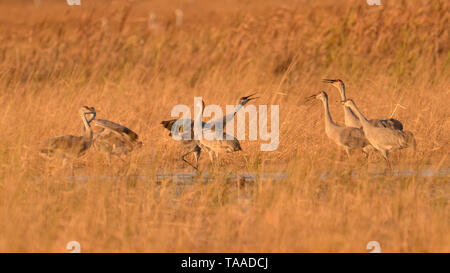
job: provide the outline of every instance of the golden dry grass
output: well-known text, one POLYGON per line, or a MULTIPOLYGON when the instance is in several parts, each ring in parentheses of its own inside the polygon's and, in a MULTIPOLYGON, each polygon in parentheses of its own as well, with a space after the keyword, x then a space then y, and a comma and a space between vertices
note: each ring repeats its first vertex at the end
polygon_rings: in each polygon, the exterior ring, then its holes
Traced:
MULTIPOLYGON (((363 1, 237 1, 139 1, 124 3, 120 1, 82 1, 81 7, 69 7, 62 1, 42 1, 42 6, 35 6, 32 1, 0 1, 0 125, 2 129, 0 144, 0 252, 65 252, 67 242, 77 240, 85 252, 114 251, 279 252, 365 252, 367 241, 378 240, 384 252, 450 252, 449 211, 449 160, 450 119, 449 110, 450 72, 449 5, 447 1, 382 1, 383 7, 370 7, 363 1), (210 104, 232 104, 251 90, 257 90, 261 97, 255 104, 280 104, 280 145, 276 152, 260 152, 258 141, 242 141, 243 153, 225 156, 219 171, 214 171, 212 182, 202 183, 200 178, 190 185, 177 185, 167 180, 156 183, 156 173, 169 173, 186 167, 179 159, 180 151, 158 122, 170 117, 170 110, 176 104, 192 105, 194 96, 201 96, 210 104), (413 170, 412 176, 373 175, 374 169, 384 168, 384 161, 372 155, 368 169, 358 153, 348 161, 324 135, 322 109, 319 104, 303 105, 304 98, 323 89, 329 93, 333 118, 342 124, 343 116, 335 89, 320 82, 321 78, 341 78, 346 82, 348 96, 353 98, 369 117, 388 118, 397 103, 407 107, 396 112, 394 117, 402 121, 406 129, 414 132, 418 143, 416 155, 406 150, 392 154, 393 164, 398 170, 413 170), (76 111, 83 105, 96 106, 98 117, 125 124, 140 134, 145 145, 132 159, 127 174, 111 179, 104 178, 116 172, 120 164, 109 170, 96 153, 90 152, 83 161, 86 168, 77 171, 82 175, 76 182, 65 175, 47 175, 48 163, 36 157, 35 145, 46 138, 66 134, 79 134, 82 125, 76 111), (244 171, 258 173, 277 171, 287 172, 288 177, 280 181, 257 179, 255 183, 227 182, 222 172, 244 171), (175 26, 173 10, 177 8, 185 12, 182 26, 175 26), (156 12, 156 26, 148 28, 149 12, 156 12), (443 170, 440 175, 424 176, 422 170, 443 170)), ((209 172, 206 154, 199 163, 209 172)))

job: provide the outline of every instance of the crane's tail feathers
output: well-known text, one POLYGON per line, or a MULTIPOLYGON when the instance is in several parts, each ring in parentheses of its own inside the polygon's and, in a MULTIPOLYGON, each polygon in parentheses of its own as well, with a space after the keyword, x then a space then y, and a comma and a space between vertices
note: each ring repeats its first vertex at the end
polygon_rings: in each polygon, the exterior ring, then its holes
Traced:
POLYGON ((129 140, 133 142, 138 140, 138 134, 133 131, 130 129, 124 126, 114 122, 107 120, 97 119, 93 121, 93 125, 96 126, 109 130, 113 132, 127 136, 129 140))
POLYGON ((51 157, 54 153, 55 152, 51 149, 42 149, 39 151, 39 155, 40 155, 47 158, 51 157))
POLYGON ((161 121, 162 126, 168 130, 171 131, 172 129, 173 124, 177 121, 176 119, 172 119, 172 120, 161 121))

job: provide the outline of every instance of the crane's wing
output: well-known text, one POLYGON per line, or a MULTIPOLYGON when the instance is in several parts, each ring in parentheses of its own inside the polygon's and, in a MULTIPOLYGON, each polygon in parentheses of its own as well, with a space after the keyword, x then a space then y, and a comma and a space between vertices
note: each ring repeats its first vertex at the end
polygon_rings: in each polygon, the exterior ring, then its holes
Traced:
POLYGON ((382 127, 391 129, 396 130, 403 130, 403 126, 401 122, 395 119, 390 118, 390 119, 381 120, 375 119, 370 119, 369 122, 370 123, 374 126, 378 127, 382 127))
POLYGON ((407 134, 403 131, 387 128, 376 128, 374 135, 377 139, 377 145, 378 145, 387 149, 390 149, 395 150, 404 148, 408 147, 408 141, 411 137, 412 133, 408 132, 407 134))
POLYGON ((193 120, 187 119, 173 119, 169 120, 163 121, 161 123, 164 128, 170 131, 169 136, 172 136, 172 129, 174 125, 178 122, 179 126, 179 133, 182 133, 183 131, 183 125, 190 122, 191 124, 191 131, 193 130, 194 122, 193 120))
POLYGON ((347 146, 354 148, 361 148, 366 146, 370 144, 366 137, 365 136, 363 130, 359 128, 347 127, 342 131, 341 135, 342 139, 342 143, 346 145, 347 146))
POLYGON ((178 119, 170 119, 172 120, 161 121, 162 126, 168 130, 170 131, 172 130, 172 126, 174 125, 177 120, 178 119))
POLYGON ((403 130, 403 124, 399 121, 395 119, 391 118, 390 119, 382 120, 380 120, 384 125, 387 128, 389 128, 397 130, 403 130))
POLYGON ((70 135, 64 135, 66 136, 61 136, 47 139, 47 140, 40 144, 39 153, 44 156, 50 157, 57 152, 62 152, 67 155, 76 156, 81 155, 91 145, 85 141, 83 137, 70 135))
POLYGON ((203 138, 200 142, 200 146, 204 146, 214 151, 224 151, 228 153, 237 151, 241 151, 242 149, 238 140, 233 136, 229 135, 224 132, 217 132, 207 129, 203 131, 203 138), (223 134, 222 139, 217 139, 217 134, 223 134))
POLYGON ((117 134, 123 137, 132 142, 138 142, 138 136, 135 132, 128 128, 122 125, 115 123, 111 121, 100 119, 96 119, 91 123, 95 126, 99 127, 117 134))
MULTIPOLYGON (((194 128, 194 120, 188 119, 172 119, 170 120, 162 121, 161 123, 164 128, 170 131, 169 136, 172 136, 172 129, 176 122, 177 123, 179 124, 179 133, 182 133, 183 131, 183 125, 190 122, 191 130, 191 134, 193 138, 194 128)), ((206 124, 206 123, 202 121, 202 128, 204 128, 206 124)), ((181 134, 184 135, 186 135, 186 133, 181 134)))

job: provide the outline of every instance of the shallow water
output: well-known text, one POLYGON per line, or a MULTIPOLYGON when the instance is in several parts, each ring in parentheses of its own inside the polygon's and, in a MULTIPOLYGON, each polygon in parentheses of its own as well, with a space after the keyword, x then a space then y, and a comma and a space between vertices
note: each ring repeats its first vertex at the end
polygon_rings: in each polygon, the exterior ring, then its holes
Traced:
MULTIPOLYGON (((129 179, 131 178, 139 181, 160 183, 163 182, 171 182, 187 184, 200 181, 205 183, 213 181, 218 179, 229 183, 236 182, 240 183, 261 181, 281 181, 287 179, 288 175, 288 171, 259 172, 225 172, 221 173, 195 172, 190 172, 176 171, 178 172, 158 173, 154 176, 142 175, 120 176, 107 175, 99 176, 89 176, 81 174, 65 177, 71 181, 83 183, 93 179, 107 182, 125 178, 129 179)), ((379 169, 369 170, 369 175, 374 178, 383 176, 406 177, 416 176, 426 178, 436 177, 437 178, 450 177, 450 168, 435 169, 431 168, 419 169, 421 170, 401 169, 393 169, 392 172, 388 172, 384 169, 379 169)), ((334 170, 330 170, 315 174, 318 178, 323 179, 342 175, 342 171, 334 170)), ((30 180, 34 182, 53 179, 50 177, 37 177, 30 180)), ((360 174, 357 169, 345 174, 354 177, 360 174)))
POLYGON ((249 182, 265 180, 274 180, 274 181, 286 179, 287 177, 287 171, 282 171, 280 172, 266 172, 262 173, 246 172, 235 172, 237 173, 228 172, 211 174, 207 172, 198 174, 196 172, 184 173, 161 173, 156 175, 156 182, 163 181, 186 182, 202 181, 205 182, 209 182, 215 179, 223 179, 227 182, 233 182, 237 181, 242 182, 249 182))
MULTIPOLYGON (((437 169, 431 168, 426 168, 418 170, 404 169, 394 169, 391 171, 386 171, 386 169, 374 169, 369 171, 369 175, 374 178, 379 177, 385 176, 404 177, 410 177, 415 176, 427 178, 435 177, 439 178, 446 177, 450 177, 450 169, 446 168, 437 169)), ((332 177, 337 175, 337 170, 331 170, 329 171, 325 171, 320 173, 319 177, 323 179, 325 178, 332 177)), ((359 172, 355 170, 348 174, 354 177, 354 176, 358 176, 359 172)))

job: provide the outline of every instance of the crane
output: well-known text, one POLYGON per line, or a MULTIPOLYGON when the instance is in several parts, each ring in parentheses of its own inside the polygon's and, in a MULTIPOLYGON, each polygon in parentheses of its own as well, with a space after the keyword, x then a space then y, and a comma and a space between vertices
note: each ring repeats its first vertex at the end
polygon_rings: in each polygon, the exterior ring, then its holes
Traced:
POLYGON ((105 156, 109 165, 111 164, 111 156, 115 156, 123 161, 121 157, 123 155, 127 155, 134 150, 140 148, 143 142, 139 141, 139 136, 135 132, 128 128, 124 126, 114 122, 108 120, 98 119, 93 119, 92 124, 93 127, 98 127, 101 129, 93 134, 93 148, 98 151, 102 152, 105 156))
MULTIPOLYGON (((399 130, 403 130, 403 126, 401 122, 392 118, 388 118, 390 119, 385 119, 381 120, 377 119, 369 119, 368 121, 373 125, 377 127, 384 127, 399 130)), ((348 107, 344 105, 344 110, 345 126, 350 127, 361 128, 362 126, 360 121, 353 111, 348 107)), ((343 81, 339 79, 323 79, 322 81, 325 83, 331 83, 334 87, 338 89, 341 97, 341 101, 345 101, 346 99, 345 86, 343 81)))
POLYGON ((215 159, 219 159, 218 158, 219 153, 231 153, 243 150, 242 149, 238 140, 234 137, 223 132, 217 132, 213 129, 203 129, 203 137, 199 140, 199 144, 201 148, 207 151, 209 155, 212 166, 215 164, 215 159), (222 134, 221 138, 217 138, 217 133, 222 134))
POLYGON ((350 108, 354 112, 361 122, 364 133, 367 139, 374 148, 379 151, 384 158, 388 166, 391 170, 391 165, 389 161, 389 152, 404 148, 411 146, 415 149, 416 143, 413 133, 409 131, 405 131, 393 129, 388 127, 382 127, 374 126, 360 111, 352 99, 346 99, 343 103, 345 106, 350 108))
POLYGON ((306 98, 307 102, 314 99, 321 100, 324 108, 325 132, 329 139, 333 141, 339 146, 345 149, 346 152, 349 158, 350 156, 350 152, 355 149, 362 149, 367 158, 367 149, 370 149, 370 143, 366 138, 362 129, 358 128, 341 126, 335 123, 332 118, 329 109, 328 100, 328 96, 326 92, 322 91, 319 93, 306 98))
POLYGON ((206 123, 203 127, 202 137, 199 141, 200 147, 208 152, 212 166, 214 164, 215 159, 218 159, 219 153, 231 153, 243 150, 242 149, 238 140, 233 136, 226 134, 223 130, 228 122, 234 119, 235 115, 250 101, 259 98, 253 96, 257 93, 252 94, 247 96, 240 97, 235 108, 233 112, 222 117, 206 123), (222 124, 222 130, 218 131, 218 128, 214 127, 221 122, 222 124))
POLYGON ((47 139, 40 146, 39 153, 40 155, 49 159, 62 159, 63 163, 63 168, 67 163, 68 160, 72 161, 72 165, 71 169, 73 175, 73 161, 78 158, 84 155, 91 146, 93 138, 93 133, 89 123, 95 118, 96 112, 94 107, 83 106, 79 110, 79 114, 83 122, 84 128, 85 129, 82 136, 66 135, 47 139), (86 115, 90 115, 90 114, 94 116, 88 121, 86 115))
MULTIPOLYGON (((181 159, 195 169, 198 169, 198 163, 201 153, 202 147, 207 151, 210 157, 212 163, 214 160, 214 155, 218 155, 223 149, 227 150, 226 146, 228 142, 234 148, 229 147, 228 150, 241 148, 237 139, 232 143, 227 141, 227 133, 221 132, 224 136, 224 140, 219 140, 213 144, 214 141, 211 141, 204 139, 202 143, 198 140, 194 140, 194 120, 188 119, 172 119, 163 121, 161 123, 163 127, 170 131, 169 136, 172 136, 172 128, 174 124, 190 124, 191 131, 187 132, 183 132, 183 125, 179 126, 180 145, 185 152, 182 156, 181 159), (192 153, 194 153, 196 164, 195 166, 186 160, 185 157, 192 153)), ((240 98, 233 112, 217 119, 207 122, 202 122, 202 129, 203 135, 207 135, 212 132, 216 133, 215 130, 215 126, 218 122, 222 122, 223 126, 222 128, 233 119, 237 112, 251 100, 255 99, 254 94, 241 97, 240 98)), ((202 109, 197 118, 201 118, 205 105, 204 101, 202 99, 202 109)), ((232 138, 229 135, 228 138, 232 138)))
MULTIPOLYGON (((198 143, 198 140, 194 139, 194 120, 190 119, 173 119, 167 120, 161 122, 163 127, 170 131, 169 136, 172 136, 172 132, 178 133, 180 140, 178 141, 179 145, 184 152, 181 159, 196 170, 198 169, 198 163, 201 153, 201 149, 198 143), (184 158, 193 152, 195 158, 195 162, 196 162, 195 166, 184 158), (184 124, 190 124, 190 131, 184 132, 184 124), (180 124, 178 131, 172 130, 175 124, 180 124)), ((202 107, 197 118, 201 119, 205 105, 204 101, 202 100, 202 107)), ((202 127, 206 124, 202 121, 202 127)))

